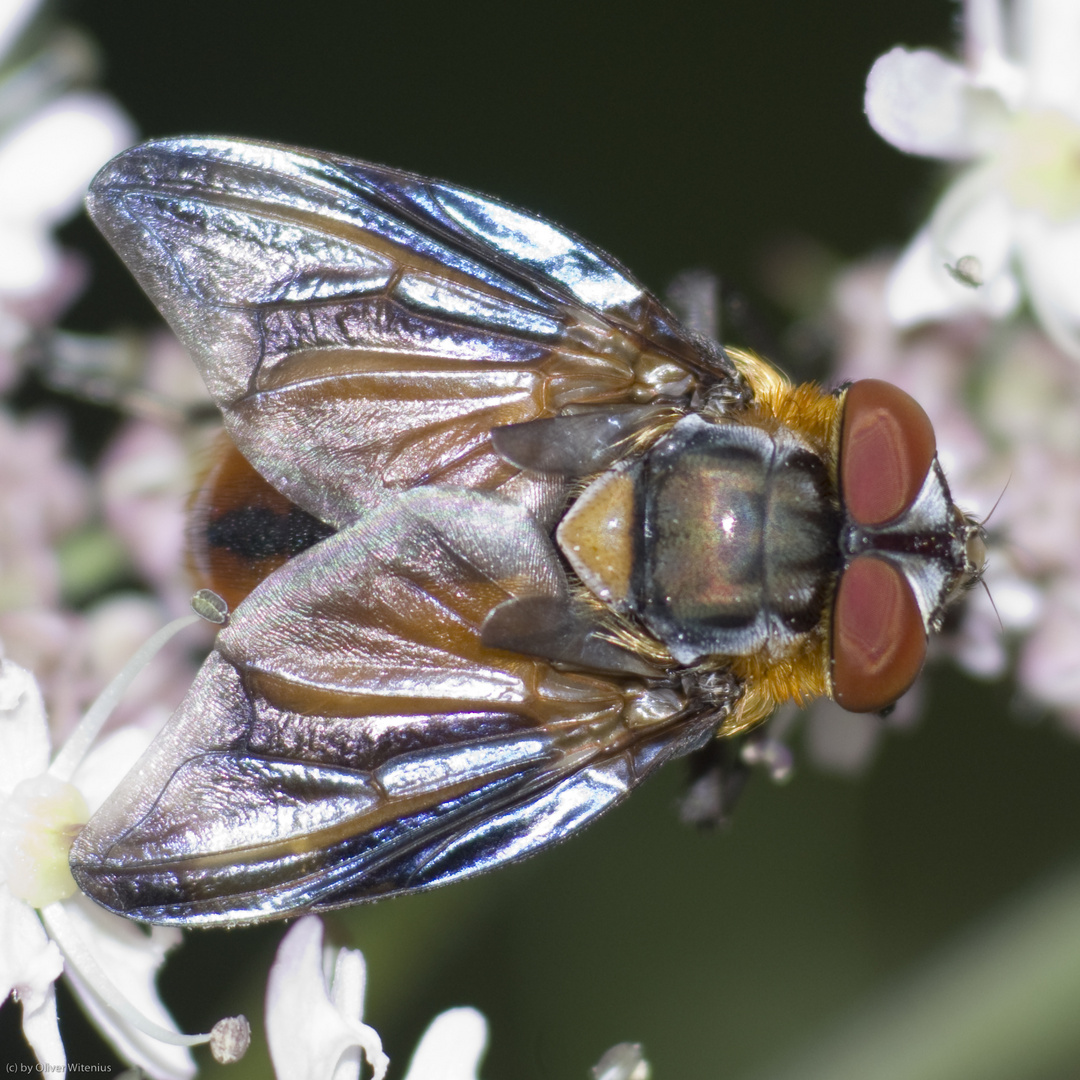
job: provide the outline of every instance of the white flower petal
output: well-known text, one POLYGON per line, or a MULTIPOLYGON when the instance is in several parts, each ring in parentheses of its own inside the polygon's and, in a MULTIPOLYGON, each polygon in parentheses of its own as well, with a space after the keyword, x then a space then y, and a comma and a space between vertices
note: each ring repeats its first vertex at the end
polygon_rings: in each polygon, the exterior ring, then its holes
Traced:
POLYGON ((432 1021, 414 1052, 405 1080, 477 1080, 477 1074, 487 1043, 487 1024, 483 1015, 474 1008, 460 1007, 443 1012, 432 1021))
POLYGON ((1004 13, 1000 0, 964 0, 964 48, 967 65, 972 74, 972 85, 993 90, 1014 109, 1020 105, 1026 90, 1027 80, 1024 70, 1007 56, 1004 13))
POLYGON ((1018 221, 1018 241, 1021 265, 1032 303, 1040 320, 1056 343, 1074 359, 1080 359, 1080 220, 1058 225, 1048 222, 1038 214, 1024 214, 1018 221))
POLYGON ((940 259, 936 256, 929 228, 922 228, 899 258, 890 273, 886 289, 886 303, 890 318, 896 326, 909 327, 929 319, 939 318, 952 312, 958 300, 939 273, 940 259))
MULTIPOLYGON (((324 974, 330 974, 330 999, 337 1010, 346 1017, 362 1018, 366 977, 366 965, 360 950, 336 949, 326 945, 323 952, 324 974)), ((354 1045, 343 1054, 334 1071, 332 1080, 355 1080, 359 1075, 361 1063, 361 1048, 354 1045)))
POLYGON ((50 983, 43 997, 32 1006, 24 999, 22 1003, 23 1018, 22 1025, 24 1035, 45 1075, 60 1073, 66 1062, 66 1056, 59 1030, 56 1004, 55 983, 50 983))
POLYGON ((867 78, 864 105, 869 122, 881 136, 900 149, 913 154, 962 160, 976 152, 968 125, 968 105, 966 92, 971 85, 970 74, 958 64, 928 50, 909 51, 897 46, 875 62, 867 78))
POLYGON ((1020 24, 1018 28, 1028 80, 1026 107, 1031 109, 1056 108, 1080 122, 1080 5, 1074 0, 1026 0, 1017 7, 1020 24))
MULTIPOLYGON (((168 952, 180 942, 182 936, 178 928, 154 927, 149 930, 104 910, 83 896, 77 896, 63 904, 73 930, 77 931, 83 943, 127 1000, 150 1021, 173 1031, 179 1030, 157 994, 156 976, 168 952)), ((187 1080, 197 1072, 190 1051, 184 1047, 164 1043, 119 1021, 88 984, 68 969, 67 975, 83 1007, 96 1026, 124 1059, 140 1067, 155 1080, 187 1080)))
POLYGON ((1019 286, 1014 275, 1007 267, 979 288, 972 288, 957 281, 946 271, 946 259, 935 247, 928 227, 918 233, 898 260, 890 274, 886 290, 886 302, 890 318, 895 325, 905 328, 930 320, 941 319, 968 311, 979 312, 998 317, 1011 313, 1019 303, 1019 286))
POLYGON ((0 660, 0 797, 7 796, 23 780, 44 772, 49 763, 50 739, 42 697, 36 681, 31 674, 11 661, 0 660))
POLYGON ((366 974, 366 966, 362 953, 358 950, 328 947, 324 952, 324 972, 326 968, 325 961, 329 952, 332 973, 330 998, 337 1009, 347 1015, 362 1018, 364 1001, 366 974))
POLYGON ((4 56, 11 47, 39 5, 39 0, 0 0, 0 59, 4 56))
MULTIPOLYGON (((971 170, 950 187, 936 208, 930 223, 931 233, 943 270, 945 262, 954 265, 962 258, 974 256, 980 265, 982 280, 986 285, 1006 271, 1014 243, 1015 213, 1009 201, 1000 190, 990 184, 991 177, 985 170, 971 170)), ((965 293, 985 292, 985 287, 977 290, 956 282, 965 293)))
POLYGON ((49 289, 57 279, 62 265, 60 251, 47 232, 35 223, 0 223, 0 295, 13 298, 28 297, 49 289))
POLYGON ((74 774, 73 781, 83 795, 91 813, 95 812, 128 772, 132 769, 152 741, 152 732, 140 727, 126 726, 113 732, 94 745, 74 774))
MULTIPOLYGON (((376 1030, 360 1022, 360 1016, 344 1014, 329 996, 323 964, 323 925, 316 916, 307 916, 297 921, 282 939, 268 979, 266 999, 266 1023, 267 1039, 277 1080, 342 1080, 343 1075, 358 1076, 359 1061, 351 1056, 345 1063, 341 1059, 351 1048, 360 1047, 373 1067, 375 1080, 383 1080, 388 1062, 376 1030)), ((363 967, 347 961, 341 971, 341 977, 351 984, 339 990, 340 998, 355 1003, 362 994, 363 967), (354 985, 359 971, 360 987, 354 985)))
POLYGON ((12 991, 16 992, 22 1004, 24 1032, 40 1062, 52 1066, 65 1064, 65 1059, 57 1025, 53 985, 63 969, 62 957, 55 943, 50 940, 36 914, 28 905, 14 898, 6 888, 0 886, 0 1000, 4 1000, 12 991))
POLYGON ((987 56, 1003 56, 1005 51, 1005 38, 1004 13, 1000 0, 966 0, 964 7, 964 46, 965 58, 970 68, 978 71, 987 56))
POLYGON ((0 887, 0 1000, 5 999, 15 989, 23 1000, 42 996, 46 989, 62 972, 62 957, 55 943, 50 940, 34 910, 13 896, 6 888, 0 887))
POLYGON ((134 132, 129 120, 108 96, 87 92, 69 94, 51 103, 8 132, 0 146, 0 221, 38 222, 43 226, 50 226, 68 217, 79 207, 87 185, 101 165, 133 141, 134 132))

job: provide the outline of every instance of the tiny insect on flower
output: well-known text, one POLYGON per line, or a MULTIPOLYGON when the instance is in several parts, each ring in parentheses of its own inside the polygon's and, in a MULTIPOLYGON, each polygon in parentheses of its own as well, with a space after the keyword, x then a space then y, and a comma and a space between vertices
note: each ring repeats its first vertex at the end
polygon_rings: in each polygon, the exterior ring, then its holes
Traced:
POLYGON ((255 921, 435 886, 521 858, 569 835, 622 798, 663 762, 750 729, 782 702, 829 694, 853 711, 886 708, 913 682, 947 603, 981 571, 980 528, 953 505, 926 414, 905 392, 871 379, 831 392, 791 384, 765 361, 693 334, 613 259, 543 219, 462 188, 330 155, 221 139, 185 138, 148 143, 116 158, 93 182, 88 209, 198 362, 228 433, 194 503, 189 549, 196 576, 235 608, 189 694, 149 752, 77 838, 70 863, 79 886, 108 908, 141 920, 188 925, 255 921))

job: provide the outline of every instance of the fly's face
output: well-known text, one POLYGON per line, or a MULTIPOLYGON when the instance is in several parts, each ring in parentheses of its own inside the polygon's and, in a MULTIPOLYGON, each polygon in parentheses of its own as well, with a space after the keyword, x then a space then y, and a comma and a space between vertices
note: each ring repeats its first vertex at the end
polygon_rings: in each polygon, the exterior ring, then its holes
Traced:
POLYGON ((264 144, 193 138, 149 143, 115 159, 93 183, 89 210, 199 363, 229 432, 194 504, 190 559, 197 576, 236 609, 169 726, 75 842, 71 867, 82 888, 110 909, 147 921, 192 924, 249 922, 434 886, 520 858, 568 835, 621 799, 663 762, 750 727, 783 701, 830 694, 851 710, 882 709, 911 685, 947 600, 980 569, 976 528, 952 505, 925 414, 905 393, 871 380, 834 394, 790 384, 757 357, 722 350, 687 330, 611 258, 544 220, 463 189, 363 163, 264 144))

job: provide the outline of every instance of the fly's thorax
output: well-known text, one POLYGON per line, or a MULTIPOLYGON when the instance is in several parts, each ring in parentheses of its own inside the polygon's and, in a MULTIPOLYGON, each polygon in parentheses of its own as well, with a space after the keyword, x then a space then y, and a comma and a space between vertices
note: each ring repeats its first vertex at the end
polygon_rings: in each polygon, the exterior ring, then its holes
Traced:
POLYGON ((589 589, 618 610, 634 616, 668 648, 677 662, 689 665, 708 655, 744 656, 763 649, 783 652, 820 625, 838 560, 840 521, 826 465, 796 433, 783 428, 773 431, 738 423, 711 423, 694 414, 683 419, 642 457, 594 479, 568 513, 556 533, 560 548, 589 589))

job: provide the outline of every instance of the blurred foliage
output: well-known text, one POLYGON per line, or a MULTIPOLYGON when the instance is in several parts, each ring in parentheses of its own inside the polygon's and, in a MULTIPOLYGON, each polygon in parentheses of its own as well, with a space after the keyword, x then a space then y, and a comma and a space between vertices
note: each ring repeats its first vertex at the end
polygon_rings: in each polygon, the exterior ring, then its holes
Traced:
MULTIPOLYGON (((934 679, 921 727, 887 740, 875 765, 858 781, 830 779, 804 766, 786 788, 756 776, 728 831, 701 834, 680 827, 674 809, 684 778, 676 766, 579 838, 543 856, 479 880, 335 915, 327 921, 338 943, 361 947, 370 962, 367 1017, 381 1032, 399 1077, 421 1031, 437 1011, 465 1002, 483 1009, 492 1026, 487 1078, 582 1077, 607 1047, 623 1039, 643 1042, 657 1079, 739 1078, 799 1058, 802 1048, 817 1046, 818 1075, 896 1012, 909 1051, 940 1034, 959 995, 1017 986, 1037 1015, 1038 996, 1077 984, 1017 980, 1020 961, 991 934, 973 939, 984 961, 974 982, 939 980, 932 1017, 889 1005, 898 979, 918 998, 922 968, 943 949, 961 975, 972 954, 950 943, 1080 855, 1080 746, 1049 723, 1016 720, 1007 686, 979 686, 946 673, 934 679)), ((269 138, 332 150, 452 179, 545 213, 612 251, 656 289, 686 266, 711 266, 746 296, 779 341, 784 329, 757 291, 755 270, 786 237, 810 237, 850 258, 906 239, 932 195, 933 167, 894 152, 872 134, 861 112, 863 80, 875 56, 896 44, 948 43, 955 6, 936 0, 874 5, 858 1, 741 0, 667 8, 643 4, 454 4, 190 0, 181 7, 87 0, 71 13, 97 39, 108 64, 106 82, 147 134, 218 133, 269 138)), ((258 1036, 266 970, 282 928, 193 934, 165 970, 164 993, 189 1031, 242 1008, 256 1021, 256 1045, 243 1065, 205 1073, 242 1080, 269 1075, 258 1036)), ((84 221, 66 230, 93 262, 93 284, 68 321, 77 330, 152 323, 154 313, 84 221)), ((1013 1077, 1063 1078, 1080 1071, 1080 1033, 1040 1030, 1037 1042, 1054 1052, 1007 1059, 1013 1077)), ((103 1050, 62 1002, 74 1061, 107 1061, 103 1050)), ((986 1078, 979 1056, 961 1054, 953 1071, 887 1075, 986 1078)), ((996 1032, 976 1021, 963 1029, 972 1049, 996 1032)), ((874 1048, 904 1058, 891 1031, 874 1048)))

